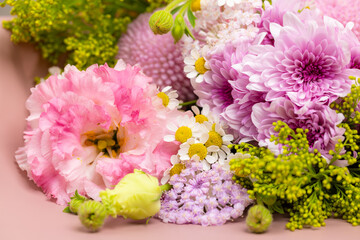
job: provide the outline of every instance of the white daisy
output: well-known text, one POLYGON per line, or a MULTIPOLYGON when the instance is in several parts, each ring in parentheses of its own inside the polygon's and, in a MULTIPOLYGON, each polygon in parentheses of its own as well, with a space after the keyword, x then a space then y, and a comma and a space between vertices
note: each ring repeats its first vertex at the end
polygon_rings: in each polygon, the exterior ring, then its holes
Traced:
POLYGON ((169 135, 165 135, 164 137, 164 141, 168 142, 177 141, 184 143, 189 139, 191 138, 195 138, 200 137, 205 131, 206 133, 206 128, 200 124, 196 122, 195 118, 196 117, 188 115, 184 115, 184 116, 177 117, 175 121, 168 124, 167 127, 171 134, 169 135))
POLYGON ((185 67, 184 68, 186 75, 189 79, 195 80, 196 83, 200 83, 202 82, 204 78, 204 74, 210 69, 206 55, 207 54, 209 50, 207 46, 205 46, 200 51, 196 49, 193 49, 190 53, 190 55, 184 58, 185 67))
POLYGON ((195 115, 195 121, 201 124, 207 121, 210 122, 214 123, 215 119, 210 109, 209 105, 205 105, 203 106, 201 112, 200 109, 196 106, 195 105, 191 107, 191 109, 195 115))
POLYGON ((170 177, 176 174, 180 174, 180 173, 184 168, 185 170, 185 164, 183 164, 180 160, 178 155, 173 155, 170 160, 172 165, 172 166, 165 171, 162 178, 160 182, 161 182, 162 185, 166 184, 169 181, 170 177))
POLYGON ((209 138, 209 135, 203 134, 198 140, 193 138, 188 139, 187 142, 184 143, 180 145, 180 149, 178 152, 181 161, 187 161, 192 160, 196 161, 200 161, 203 165, 203 170, 207 171, 208 170, 210 169, 211 164, 216 162, 216 159, 210 154, 218 149, 214 146, 205 146, 205 144, 209 138))
POLYGON ((168 86, 164 88, 163 87, 162 91, 157 94, 157 98, 159 98, 163 101, 161 101, 161 105, 171 110, 172 110, 178 107, 179 105, 179 100, 177 99, 178 95, 176 90, 172 90, 172 86, 168 86))
POLYGON ((227 157, 230 153, 230 148, 229 150, 228 146, 234 138, 231 134, 226 134, 223 128, 220 123, 218 123, 204 122, 204 124, 208 130, 208 139, 206 143, 205 144, 206 147, 212 147, 213 150, 211 154, 212 158, 211 158, 214 162, 208 162, 211 164, 218 161, 221 165, 222 164, 226 161, 227 157))

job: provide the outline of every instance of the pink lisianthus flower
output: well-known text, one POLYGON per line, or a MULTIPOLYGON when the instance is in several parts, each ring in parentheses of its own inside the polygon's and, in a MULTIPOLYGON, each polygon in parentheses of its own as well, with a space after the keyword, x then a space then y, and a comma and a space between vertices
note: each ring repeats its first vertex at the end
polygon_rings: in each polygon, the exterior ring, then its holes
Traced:
POLYGON ((274 144, 268 140, 275 133, 273 123, 280 120, 286 123, 290 128, 295 129, 297 128, 308 129, 307 137, 310 149, 318 149, 323 156, 330 158, 328 151, 333 149, 338 142, 339 139, 344 140, 343 135, 346 129, 337 127, 344 119, 343 114, 339 113, 332 109, 328 106, 320 104, 314 102, 300 108, 289 100, 284 98, 280 98, 273 101, 274 102, 259 103, 254 105, 251 117, 254 124, 257 128, 259 133, 256 139, 259 141, 259 145, 263 146, 267 146, 271 149, 275 149, 274 144))
POLYGON ((349 76, 359 75, 359 70, 348 68, 351 58, 351 51, 349 43, 352 40, 344 41, 344 35, 352 29, 345 28, 336 20, 326 17, 323 20, 314 18, 304 19, 300 19, 296 14, 289 12, 284 15, 283 26, 275 23, 270 24, 271 33, 274 37, 274 46, 268 45, 257 45, 250 48, 248 55, 244 57, 242 64, 233 66, 241 72, 249 76, 249 83, 247 87, 250 90, 266 93, 266 101, 272 101, 278 98, 284 97, 288 98, 299 107, 306 105, 309 102, 318 102, 328 105, 339 97, 344 97, 350 92, 350 88, 353 82, 349 78, 349 76))
POLYGON ((25 146, 19 149, 16 156, 17 161, 21 169, 26 170, 28 175, 46 194, 49 198, 53 197, 57 199, 57 204, 66 204, 77 189, 80 193, 94 199, 99 199, 98 191, 115 186, 122 177, 136 169, 140 169, 156 177, 162 177, 163 172, 171 166, 170 157, 178 152, 178 144, 174 142, 164 142, 163 137, 168 133, 165 125, 183 113, 177 110, 171 110, 163 105, 159 105, 158 101, 163 101, 157 96, 159 92, 155 86, 150 84, 151 79, 143 74, 138 67, 126 66, 122 61, 113 69, 106 65, 102 66, 93 65, 85 71, 80 71, 72 66, 67 66, 63 74, 51 77, 34 88, 26 104, 30 114, 28 118, 28 128, 25 132, 25 146))

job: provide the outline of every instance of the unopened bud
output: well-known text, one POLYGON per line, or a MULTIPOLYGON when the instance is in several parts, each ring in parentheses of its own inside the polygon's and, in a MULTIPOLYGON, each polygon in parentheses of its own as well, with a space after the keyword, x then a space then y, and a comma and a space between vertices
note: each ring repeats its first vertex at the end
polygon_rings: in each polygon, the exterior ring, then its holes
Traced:
POLYGON ((175 19, 174 26, 172 29, 172 35, 176 43, 181 39, 184 34, 186 26, 185 25, 184 19, 183 18, 181 14, 177 15, 175 19))
POLYGON ((88 230, 92 231, 96 231, 102 227, 107 216, 107 212, 105 208, 102 203, 96 201, 90 200, 85 202, 79 207, 78 212, 79 218, 81 222, 88 230))
POLYGON ((269 210, 265 207, 261 205, 255 205, 249 209, 247 219, 246 217, 246 222, 248 227, 251 232, 258 233, 262 233, 266 231, 272 222, 272 216, 269 210))
POLYGON ((168 33, 172 28, 174 23, 173 17, 171 13, 167 11, 163 10, 161 10, 152 14, 149 21, 149 25, 152 30, 154 34, 160 34, 160 35, 168 33))

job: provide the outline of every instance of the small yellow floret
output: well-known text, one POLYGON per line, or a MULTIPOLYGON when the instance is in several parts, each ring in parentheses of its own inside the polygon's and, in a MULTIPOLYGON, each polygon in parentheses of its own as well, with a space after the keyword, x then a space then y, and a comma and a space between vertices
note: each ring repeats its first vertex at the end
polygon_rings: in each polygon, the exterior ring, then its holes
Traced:
POLYGON ((206 122, 204 121, 208 121, 208 118, 205 116, 201 114, 197 115, 195 117, 196 122, 201 123, 206 122))
POLYGON ((175 139, 180 142, 183 143, 187 141, 191 136, 192 138, 192 132, 190 128, 186 126, 183 126, 178 128, 175 134, 175 139))
POLYGON ((196 11, 200 11, 201 9, 201 0, 193 0, 191 4, 191 11, 196 12, 196 11))
POLYGON ((203 160, 207 155, 207 149, 204 145, 200 143, 195 143, 197 144, 192 144, 189 149, 189 151, 188 153, 190 158, 194 156, 195 155, 199 156, 200 160, 203 160))
POLYGON ((162 99, 162 102, 165 107, 167 107, 169 103, 169 98, 164 92, 160 92, 156 95, 161 99, 162 99))
POLYGON ((203 74, 204 74, 208 71, 205 67, 205 65, 206 61, 205 61, 204 57, 200 57, 202 58, 197 59, 195 63, 195 69, 198 73, 203 74))
POLYGON ((170 172, 170 176, 172 176, 176 174, 180 174, 182 170, 186 168, 184 164, 178 163, 179 164, 175 164, 171 169, 170 172))
POLYGON ((209 134, 209 138, 207 142, 205 144, 206 148, 207 147, 214 145, 219 147, 220 148, 222 146, 223 142, 222 138, 220 134, 214 131, 210 131, 209 134))

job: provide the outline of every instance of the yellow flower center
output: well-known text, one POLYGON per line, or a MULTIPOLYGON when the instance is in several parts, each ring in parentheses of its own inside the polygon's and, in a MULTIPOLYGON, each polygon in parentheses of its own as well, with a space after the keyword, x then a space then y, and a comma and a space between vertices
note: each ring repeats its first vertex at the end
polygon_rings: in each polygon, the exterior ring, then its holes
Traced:
POLYGON ((201 114, 197 115, 195 117, 196 122, 201 123, 206 122, 204 121, 208 121, 208 118, 205 116, 201 114))
POLYGON ((191 4, 191 10, 194 12, 201 10, 201 3, 200 5, 201 0, 193 0, 191 4))
POLYGON ((179 164, 175 164, 171 169, 170 172, 170 176, 172 176, 176 174, 180 174, 183 169, 184 171, 185 167, 186 169, 185 164, 177 163, 179 164))
POLYGON ((162 102, 165 107, 167 107, 169 103, 169 98, 164 92, 160 92, 156 95, 161 99, 162 99, 162 102))
POLYGON ((205 59, 202 57, 198 59, 197 59, 195 63, 195 69, 198 73, 203 74, 207 72, 208 71, 205 67, 205 63, 206 63, 205 59))
POLYGON ((178 128, 175 134, 175 139, 180 142, 183 143, 187 141, 191 136, 192 138, 192 132, 190 128, 186 126, 183 126, 178 128))
POLYGON ((205 144, 206 148, 207 147, 214 145, 219 147, 220 148, 222 146, 223 142, 222 138, 220 134, 214 131, 210 131, 209 134, 209 138, 207 142, 205 144))
POLYGON ((199 156, 200 160, 203 160, 207 155, 207 149, 204 145, 200 143, 195 143, 197 144, 192 144, 189 149, 188 153, 190 158, 194 156, 195 155, 199 156))

